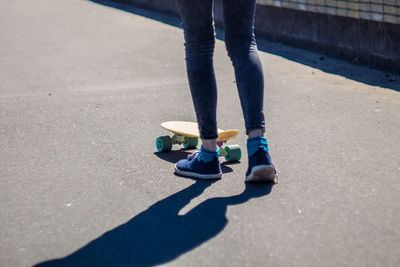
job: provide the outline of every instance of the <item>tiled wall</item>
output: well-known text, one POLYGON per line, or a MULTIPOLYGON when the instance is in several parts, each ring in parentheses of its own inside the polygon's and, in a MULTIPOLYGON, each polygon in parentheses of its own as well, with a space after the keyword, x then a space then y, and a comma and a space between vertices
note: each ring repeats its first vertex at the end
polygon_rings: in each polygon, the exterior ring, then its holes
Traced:
POLYGON ((392 23, 396 24, 400 24, 400 0, 257 0, 257 3, 270 6, 281 7, 300 10, 348 17, 392 23))

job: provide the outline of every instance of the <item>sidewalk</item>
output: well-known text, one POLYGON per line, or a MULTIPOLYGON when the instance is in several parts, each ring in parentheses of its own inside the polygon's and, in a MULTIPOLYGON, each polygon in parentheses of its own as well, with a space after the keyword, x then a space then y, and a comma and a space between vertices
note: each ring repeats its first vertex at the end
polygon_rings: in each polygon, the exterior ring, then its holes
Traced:
POLYGON ((271 154, 280 172, 278 185, 252 186, 243 184, 247 164, 244 125, 232 69, 222 41, 218 39, 215 54, 215 68, 219 90, 218 119, 220 128, 236 128, 241 131, 234 141, 242 146, 244 158, 239 164, 224 164, 222 180, 210 184, 173 175, 173 163, 187 155, 187 150, 165 154, 155 153, 155 138, 166 133, 158 124, 168 120, 195 120, 185 69, 183 35, 175 19, 143 10, 121 6, 115 8, 82 0, 0 1, 0 240, 0 266, 31 266, 43 262, 74 266, 106 265, 111 266, 145 266, 159 264, 179 266, 398 266, 400 262, 400 77, 371 69, 360 67, 301 50, 259 40, 260 54, 265 74, 265 109, 271 154))

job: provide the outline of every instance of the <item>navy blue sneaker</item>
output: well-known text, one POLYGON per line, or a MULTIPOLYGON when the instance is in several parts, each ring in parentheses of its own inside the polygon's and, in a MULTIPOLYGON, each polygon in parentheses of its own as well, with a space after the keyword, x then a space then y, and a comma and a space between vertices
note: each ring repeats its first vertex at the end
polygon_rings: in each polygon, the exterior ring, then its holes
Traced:
POLYGON ((246 182, 273 182, 277 176, 277 172, 273 164, 270 156, 268 152, 264 150, 261 146, 252 156, 249 156, 249 165, 248 169, 246 173, 246 182))
POLYGON ((196 151, 196 152, 190 155, 185 159, 178 161, 175 165, 175 172, 180 175, 197 178, 204 179, 217 179, 221 178, 222 174, 222 169, 221 171, 220 163, 218 157, 214 157, 214 159, 210 162, 205 162, 199 158, 200 151, 196 151))

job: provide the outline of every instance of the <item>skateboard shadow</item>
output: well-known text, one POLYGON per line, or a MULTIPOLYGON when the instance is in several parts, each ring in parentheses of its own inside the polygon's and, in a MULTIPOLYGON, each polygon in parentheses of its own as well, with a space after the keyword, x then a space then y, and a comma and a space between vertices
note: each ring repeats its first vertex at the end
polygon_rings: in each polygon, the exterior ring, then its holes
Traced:
POLYGON ((265 196, 271 192, 273 184, 246 184, 245 190, 241 194, 227 197, 218 197, 207 199, 182 216, 178 212, 193 199, 201 195, 206 188, 210 186, 213 182, 197 180, 190 186, 164 199, 159 201, 125 223, 105 233, 71 254, 63 258, 46 261, 34 266, 40 267, 47 266, 152 266, 166 263, 175 259, 187 252, 215 237, 225 228, 228 223, 226 213, 228 206, 242 204, 253 198, 257 198, 265 196))
POLYGON ((180 160, 182 159, 186 159, 189 154, 192 152, 186 151, 182 149, 183 150, 174 150, 167 152, 155 152, 154 155, 155 155, 161 159, 167 161, 171 163, 176 163, 180 160))
MULTIPOLYGON (((192 152, 194 151, 190 150, 180 149, 182 150, 178 150, 166 152, 155 152, 154 155, 155 155, 161 159, 175 164, 176 163, 180 160, 182 159, 186 159, 188 155, 192 152), (187 152, 187 151, 191 151, 191 152, 187 152)), ((237 164, 241 162, 240 161, 238 162, 234 162, 230 163, 226 162, 221 163, 221 169, 223 173, 228 173, 233 172, 233 169, 225 165, 237 164)))

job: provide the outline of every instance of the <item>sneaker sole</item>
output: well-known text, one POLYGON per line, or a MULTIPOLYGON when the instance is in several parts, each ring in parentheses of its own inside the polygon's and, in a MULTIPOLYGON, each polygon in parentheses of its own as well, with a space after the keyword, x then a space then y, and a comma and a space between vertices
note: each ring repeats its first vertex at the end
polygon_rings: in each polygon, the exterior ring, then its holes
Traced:
POLYGON ((270 165, 261 165, 253 167, 251 172, 246 178, 246 182, 274 182, 276 175, 274 166, 270 165))
POLYGON ((219 179, 222 177, 222 173, 214 174, 201 174, 192 172, 184 171, 179 170, 175 164, 175 172, 180 175, 184 176, 197 178, 207 180, 215 179, 219 179))

